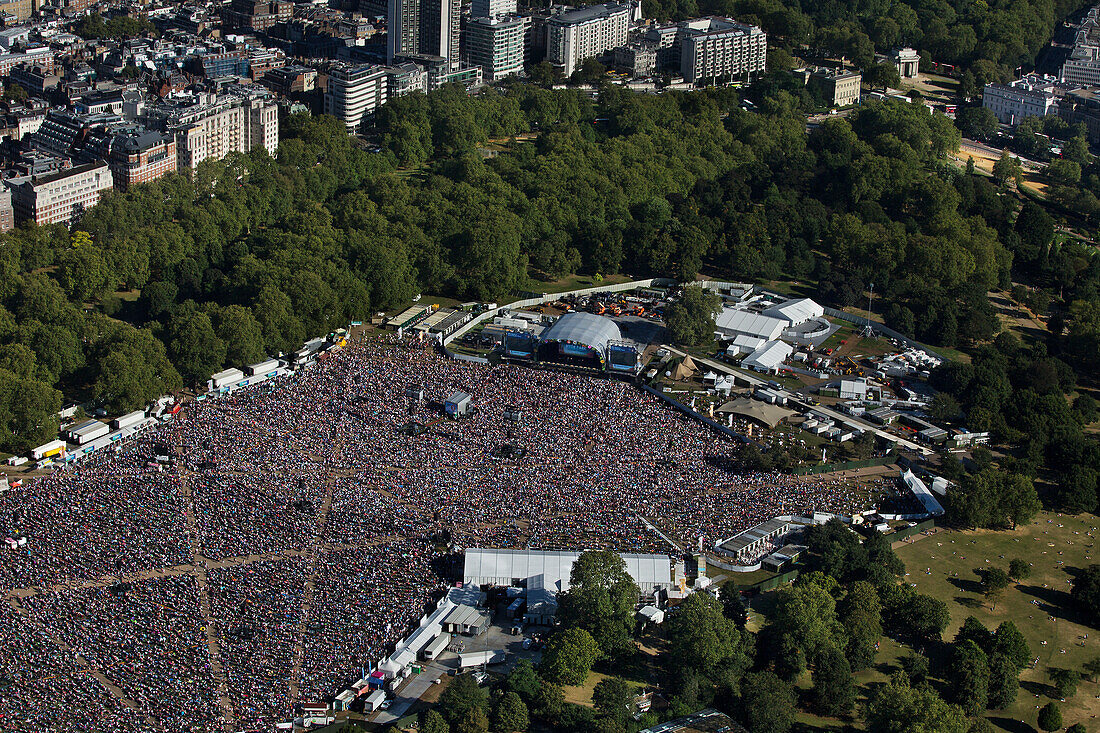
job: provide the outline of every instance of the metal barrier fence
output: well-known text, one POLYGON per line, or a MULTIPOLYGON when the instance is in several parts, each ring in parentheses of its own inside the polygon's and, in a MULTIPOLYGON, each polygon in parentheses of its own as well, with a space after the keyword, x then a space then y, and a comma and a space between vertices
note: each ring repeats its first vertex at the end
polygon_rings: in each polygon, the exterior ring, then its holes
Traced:
POLYGON ((906 527, 888 536, 889 541, 901 541, 935 527, 935 519, 927 519, 918 523, 912 527, 906 527))

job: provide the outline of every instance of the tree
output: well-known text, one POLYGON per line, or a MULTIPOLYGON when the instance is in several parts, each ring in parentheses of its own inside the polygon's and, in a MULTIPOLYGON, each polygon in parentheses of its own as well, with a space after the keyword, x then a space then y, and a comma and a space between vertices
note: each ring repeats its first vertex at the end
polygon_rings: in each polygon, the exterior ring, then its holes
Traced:
POLYGON ((813 657, 819 650, 835 646, 843 640, 843 628, 837 619, 835 601, 829 593, 818 585, 799 585, 780 592, 774 616, 774 623, 780 632, 789 635, 808 656, 813 657))
POLYGON ((889 682, 874 689, 871 693, 866 707, 865 716, 869 733, 968 733, 969 722, 961 707, 944 702, 928 684, 912 685, 906 675, 899 673, 892 676, 889 682))
POLYGON ((743 679, 740 686, 742 722, 754 733, 785 733, 790 730, 795 714, 795 695, 791 686, 769 671, 749 673, 743 679))
POLYGON ((967 639, 955 645, 950 668, 949 679, 953 702, 958 703, 969 715, 976 715, 987 707, 990 675, 988 659, 986 653, 971 640, 967 639))
POLYGON ((1083 668, 1091 681, 1095 682, 1098 676, 1100 676, 1100 657, 1096 657, 1084 663, 1083 668))
POLYGON ((1064 159, 1055 159, 1047 166, 1046 173, 1053 183, 1069 186, 1075 186, 1080 182, 1082 174, 1080 163, 1064 159))
POLYGON ((634 622, 633 617, 634 607, 640 595, 640 590, 627 571, 625 563, 617 553, 599 550, 583 552, 573 565, 570 576, 571 589, 559 597, 559 618, 564 626, 574 626, 586 630, 596 641, 602 654, 612 658, 624 652, 630 645, 634 622))
POLYGON ((721 300, 717 293, 692 285, 684 288, 681 298, 667 307, 665 321, 672 338, 676 343, 691 346, 705 345, 713 342, 716 315, 721 311, 721 300))
POLYGON ((1011 558, 1009 565, 1008 576, 1015 581, 1025 580, 1030 577, 1032 572, 1031 568, 1031 564, 1024 560, 1019 558, 1011 558))
POLYGON ((992 649, 992 654, 1004 656, 1019 672, 1029 665, 1031 654, 1026 639, 1016 626, 1011 620, 1006 620, 999 625, 993 634, 992 649))
POLYGON ((487 696, 470 674, 455 676, 439 698, 439 706, 450 725, 460 731, 470 712, 480 713, 480 717, 475 717, 473 721, 485 720, 485 731, 489 727, 485 714, 488 704, 487 696))
POLYGON ((597 711, 602 715, 621 719, 627 715, 634 698, 633 690, 619 677, 607 677, 596 684, 592 693, 592 702, 597 711))
POLYGON ((863 669, 873 663, 877 645, 882 635, 882 609, 878 594, 873 585, 865 581, 856 581, 849 586, 848 591, 839 604, 839 616, 847 637, 847 655, 853 669, 863 669))
POLYGON ((1022 174, 1022 168, 1018 160, 1009 154, 1007 150, 1003 150, 999 159, 994 162, 992 170, 993 178, 999 186, 1005 186, 1008 181, 1018 181, 1022 174))
POLYGON ((209 316, 192 308, 178 310, 169 323, 169 352, 173 363, 187 382, 203 382, 212 374, 220 370, 225 363, 226 345, 215 333, 209 316))
POLYGON ((961 413, 961 408, 957 400, 952 396, 945 392, 939 392, 933 397, 932 402, 929 408, 929 412, 933 419, 940 421, 951 421, 958 417, 961 413))
POLYGON ((226 345, 226 358, 229 364, 242 365, 254 363, 265 358, 262 328, 249 309, 237 304, 233 304, 216 312, 214 320, 216 334, 226 345))
POLYGON ((738 627, 743 629, 748 619, 748 609, 735 585, 728 582, 719 587, 718 598, 722 605, 723 614, 728 618, 734 621, 738 627))
POLYGON ((136 329, 127 325, 120 325, 110 329, 100 340, 89 360, 93 376, 92 389, 93 401, 112 412, 121 413, 138 408, 158 396, 176 391, 182 386, 182 379, 169 360, 163 343, 147 329, 136 329))
POLYGON ((1077 163, 1082 166, 1087 166, 1091 161, 1091 157, 1087 140, 1082 136, 1076 136, 1065 142, 1062 147, 1064 159, 1077 163))
POLYGON ((696 593, 688 596, 681 604, 678 611, 666 624, 670 648, 667 654, 673 669, 694 668, 706 674, 716 674, 729 670, 738 675, 746 669, 750 661, 744 645, 748 638, 739 631, 735 622, 725 617, 720 603, 709 594, 696 593))
POLYGON ((956 117, 956 125, 965 137, 982 140, 989 140, 996 134, 999 125, 996 117, 990 109, 981 106, 977 107, 966 107, 959 110, 956 117))
POLYGON ((506 679, 505 685, 507 690, 517 693, 525 702, 530 703, 534 700, 542 684, 535 669, 530 660, 526 659, 520 659, 506 679))
POLYGON ((544 680, 534 698, 531 709, 540 717, 553 722, 561 712, 565 703, 564 691, 561 686, 544 680))
POLYGON ((1062 727, 1063 719, 1059 706, 1053 701, 1048 703, 1040 709, 1038 716, 1038 724, 1040 729, 1049 733, 1058 730, 1062 727))
POLYGON ((1019 672, 1014 663, 1001 654, 994 654, 990 657, 989 668, 989 683, 987 704, 990 709, 1005 709, 1015 702, 1019 687, 1018 678, 1019 672))
MULTIPOLYGON (((980 585, 983 593, 987 598, 994 599, 999 596, 1010 583, 1010 579, 1007 573, 1001 568, 992 567, 992 568, 981 568, 974 570, 981 578, 980 585)), ((995 600, 993 606, 995 609, 995 600)))
POLYGON ((419 733, 449 733, 450 728, 443 716, 436 709, 431 709, 421 714, 419 725, 419 733))
POLYGON ((489 729, 489 722, 485 712, 482 708, 476 707, 472 707, 467 709, 455 726, 456 733, 488 733, 489 729))
POLYGON ((856 692, 851 669, 845 655, 835 648, 829 647, 820 652, 812 669, 813 697, 815 707, 821 714, 833 717, 846 716, 851 710, 855 701, 856 692))
POLYGON ((549 681, 560 684, 577 685, 582 684, 587 677, 592 665, 601 655, 600 649, 595 640, 589 632, 581 628, 567 628, 554 634, 548 641, 540 666, 541 675, 549 681))
POLYGON ((1074 696, 1077 691, 1077 686, 1080 680, 1080 674, 1077 670, 1061 668, 1052 668, 1047 672, 1055 687, 1057 697, 1061 699, 1068 699, 1074 696))
POLYGON ((930 666, 929 659, 924 655, 914 652, 910 652, 905 656, 900 658, 899 661, 902 671, 906 674, 911 684, 915 685, 924 682, 929 674, 930 666))
POLYGON ((891 63, 881 63, 872 65, 863 71, 863 81, 869 85, 872 89, 879 88, 885 91, 887 88, 897 88, 900 83, 900 74, 896 66, 891 63))
POLYGON ((931 596, 914 593, 903 602, 897 614, 898 620, 897 627, 903 629, 912 634, 919 640, 925 643, 939 639, 950 619, 949 613, 946 603, 931 596))
POLYGON ((494 730, 498 733, 510 733, 526 731, 530 723, 527 707, 521 698, 514 692, 508 691, 503 694, 497 704, 494 713, 494 730))
POLYGON ((1091 564, 1087 569, 1079 573, 1074 580, 1071 593, 1072 597, 1078 605, 1090 618, 1094 625, 1100 622, 1100 564, 1091 564))

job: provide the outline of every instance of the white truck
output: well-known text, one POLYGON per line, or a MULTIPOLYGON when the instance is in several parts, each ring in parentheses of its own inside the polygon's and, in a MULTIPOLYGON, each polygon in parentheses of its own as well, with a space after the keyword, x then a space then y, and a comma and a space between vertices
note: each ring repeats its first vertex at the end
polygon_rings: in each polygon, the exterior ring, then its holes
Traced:
POLYGON ((506 658, 506 654, 505 650, 491 650, 487 651, 464 653, 459 655, 459 669, 465 669, 480 666, 485 666, 502 663, 506 658))

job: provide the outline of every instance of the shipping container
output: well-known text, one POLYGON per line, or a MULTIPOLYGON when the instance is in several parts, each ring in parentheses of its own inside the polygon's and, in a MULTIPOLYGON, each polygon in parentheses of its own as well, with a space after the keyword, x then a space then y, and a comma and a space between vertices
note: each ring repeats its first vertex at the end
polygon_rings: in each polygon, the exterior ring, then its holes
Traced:
POLYGON ((118 430, 138 424, 145 419, 145 412, 138 409, 138 411, 131 412, 116 418, 111 421, 111 426, 113 430, 118 430))

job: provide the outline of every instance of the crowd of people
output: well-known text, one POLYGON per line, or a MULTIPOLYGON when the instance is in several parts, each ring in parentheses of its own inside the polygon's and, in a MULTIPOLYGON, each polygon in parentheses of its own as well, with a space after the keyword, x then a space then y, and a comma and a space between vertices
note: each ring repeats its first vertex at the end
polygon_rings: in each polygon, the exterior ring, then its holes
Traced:
POLYGON ((505 365, 494 366, 451 360, 416 342, 392 338, 353 343, 301 371, 219 398, 191 402, 179 417, 124 445, 0 495, 2 529, 28 537, 27 546, 0 554, 0 584, 14 612, 4 612, 26 635, 4 625, 6 661, 0 677, 0 718, 17 730, 74 730, 99 705, 117 730, 222 731, 226 714, 240 731, 290 719, 295 703, 329 697, 385 656, 420 618, 449 579, 439 571, 448 552, 472 546, 677 553, 677 547, 709 546, 772 515, 864 509, 866 502, 842 483, 813 477, 737 473, 728 468, 738 445, 623 382, 505 365), (475 412, 465 418, 445 418, 442 403, 458 390, 472 395, 475 412), (425 389, 425 400, 410 400, 406 388, 415 382, 425 389), (164 451, 174 460, 167 469, 150 459, 164 451), (519 408, 519 421, 505 417, 507 406, 519 408))

